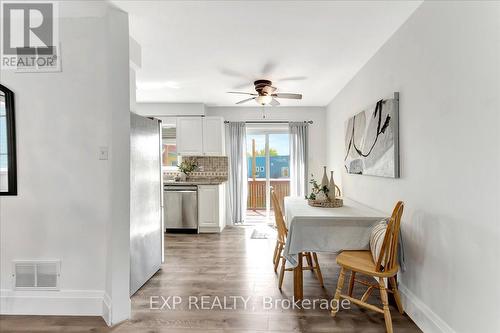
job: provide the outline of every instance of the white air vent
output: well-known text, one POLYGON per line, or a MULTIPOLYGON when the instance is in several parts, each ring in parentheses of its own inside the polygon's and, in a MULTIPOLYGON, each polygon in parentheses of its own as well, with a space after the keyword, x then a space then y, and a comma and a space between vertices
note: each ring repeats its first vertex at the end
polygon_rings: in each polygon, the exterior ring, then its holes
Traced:
POLYGON ((19 289, 23 290, 27 289, 32 290, 32 289, 41 290, 59 290, 60 264, 60 260, 46 261, 30 261, 20 260, 13 262, 13 280, 15 289, 19 289))

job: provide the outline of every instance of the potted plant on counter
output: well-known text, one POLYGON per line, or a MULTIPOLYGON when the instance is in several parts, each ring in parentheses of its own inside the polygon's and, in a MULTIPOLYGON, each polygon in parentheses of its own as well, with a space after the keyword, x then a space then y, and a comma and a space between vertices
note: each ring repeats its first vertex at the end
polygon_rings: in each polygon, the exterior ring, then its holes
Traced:
POLYGON ((178 168, 181 173, 181 181, 185 181, 191 172, 193 172, 197 170, 198 166, 195 159, 186 159, 188 160, 183 160, 179 166, 178 164, 178 168))

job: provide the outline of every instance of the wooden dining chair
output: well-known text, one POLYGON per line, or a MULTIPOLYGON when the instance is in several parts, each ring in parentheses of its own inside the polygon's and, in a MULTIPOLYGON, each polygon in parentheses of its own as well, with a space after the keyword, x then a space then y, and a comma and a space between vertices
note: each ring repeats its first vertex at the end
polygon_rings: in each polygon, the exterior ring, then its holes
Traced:
POLYGON ((399 312, 403 314, 404 312, 400 298, 396 280, 395 278, 399 268, 397 261, 397 251, 401 219, 404 207, 404 202, 398 201, 394 209, 392 215, 385 229, 385 234, 381 246, 376 246, 367 251, 344 251, 337 256, 336 262, 341 267, 334 299, 335 307, 331 310, 331 315, 335 316, 339 309, 338 305, 340 298, 346 299, 357 305, 380 313, 384 315, 387 332, 392 333, 393 332, 391 316, 388 303, 388 292, 393 294, 399 312), (382 303, 382 308, 366 302, 374 289, 379 289, 382 303), (360 299, 352 297, 353 289, 355 281, 368 287, 360 299), (347 295, 341 293, 343 288, 346 271, 351 271, 351 273, 347 295), (356 273, 372 277, 376 280, 378 280, 378 284, 374 284, 361 280, 356 279, 356 273), (387 289, 385 280, 387 279, 391 287, 387 289), (376 248, 380 248, 380 252, 377 256, 377 252, 376 248))
POLYGON ((284 248, 287 236, 288 231, 282 215, 280 207, 276 208, 276 202, 275 204, 276 195, 274 191, 275 190, 271 190, 271 198, 273 203, 275 216, 275 221, 277 232, 277 237, 276 244, 273 258, 274 270, 276 273, 282 256, 281 255, 284 248))
MULTIPOLYGON (((275 273, 281 260, 281 265, 279 277, 279 288, 281 291, 285 271, 293 271, 293 268, 286 268, 286 259, 282 254, 285 244, 288 232, 283 216, 278 199, 274 190, 271 190, 271 197, 273 204, 275 216, 275 220, 278 233, 277 242, 277 247, 275 250, 275 273)), ((324 286, 321 270, 316 252, 304 252, 302 256, 306 258, 308 265, 304 267, 302 262, 297 263, 302 266, 302 270, 309 270, 314 271, 319 282, 322 287, 324 286)))

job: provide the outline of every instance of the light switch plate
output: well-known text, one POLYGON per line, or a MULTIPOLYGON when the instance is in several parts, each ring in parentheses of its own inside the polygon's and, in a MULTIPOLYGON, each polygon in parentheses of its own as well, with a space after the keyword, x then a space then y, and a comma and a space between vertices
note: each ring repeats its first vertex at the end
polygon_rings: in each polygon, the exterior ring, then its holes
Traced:
POLYGON ((108 160, 108 147, 102 146, 104 147, 99 147, 99 160, 108 160))

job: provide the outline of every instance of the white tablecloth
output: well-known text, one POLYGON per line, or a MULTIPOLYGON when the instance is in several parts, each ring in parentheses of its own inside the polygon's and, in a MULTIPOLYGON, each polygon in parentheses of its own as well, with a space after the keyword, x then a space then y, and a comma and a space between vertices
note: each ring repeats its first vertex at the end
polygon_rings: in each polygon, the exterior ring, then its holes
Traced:
POLYGON ((293 267, 297 266, 297 255, 301 252, 326 252, 337 253, 343 250, 364 250, 369 249, 369 238, 373 225, 389 215, 348 199, 344 199, 344 206, 339 208, 327 208, 311 207, 304 198, 292 197, 285 197, 284 202, 285 218, 289 230, 284 251, 284 256, 293 267))

